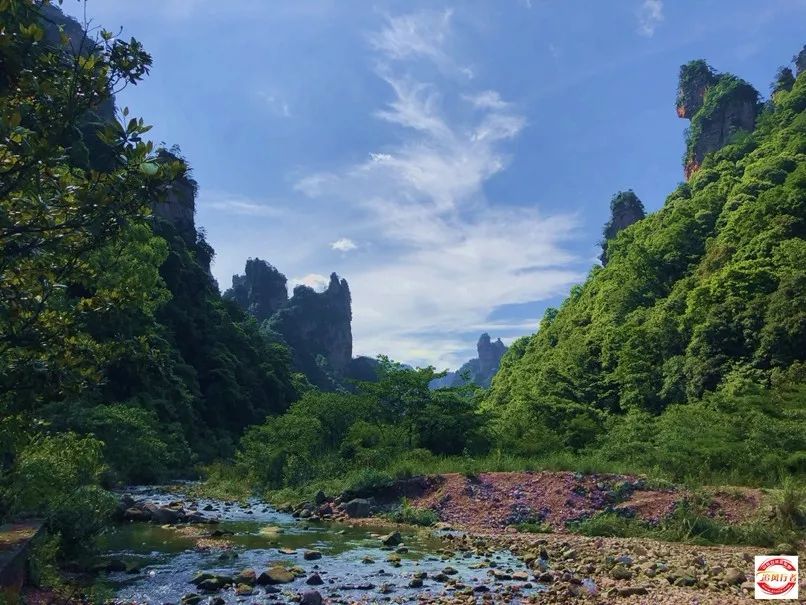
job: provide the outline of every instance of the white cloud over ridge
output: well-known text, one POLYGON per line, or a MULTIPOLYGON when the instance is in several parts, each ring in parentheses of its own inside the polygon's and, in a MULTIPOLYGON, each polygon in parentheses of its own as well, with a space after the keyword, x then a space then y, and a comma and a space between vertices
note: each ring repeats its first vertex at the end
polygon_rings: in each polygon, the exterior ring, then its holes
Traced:
POLYGON ((309 287, 318 292, 325 290, 329 284, 329 278, 324 275, 313 273, 300 277, 294 277, 289 280, 290 288, 292 289, 299 285, 304 285, 309 287))
POLYGON ((454 368, 468 357, 481 330, 489 328, 494 336, 510 337, 536 330, 537 320, 490 322, 491 311, 505 304, 534 302, 556 296, 582 277, 565 245, 576 228, 577 218, 569 215, 543 216, 536 206, 495 203, 485 195, 485 182, 504 171, 510 160, 504 147, 526 127, 526 120, 495 90, 456 90, 455 80, 424 82, 412 75, 411 59, 427 58, 438 65, 454 64, 442 46, 450 34, 450 13, 426 12, 388 19, 385 28, 370 38, 372 47, 379 53, 378 75, 388 83, 392 99, 373 116, 400 129, 399 141, 369 153, 368 159, 341 169, 307 175, 298 181, 295 188, 309 196, 335 199, 360 211, 363 217, 361 239, 371 243, 373 252, 369 261, 357 261, 344 269, 352 292, 355 354, 386 354, 405 362, 454 368), (446 111, 446 96, 474 110, 469 121, 446 111))

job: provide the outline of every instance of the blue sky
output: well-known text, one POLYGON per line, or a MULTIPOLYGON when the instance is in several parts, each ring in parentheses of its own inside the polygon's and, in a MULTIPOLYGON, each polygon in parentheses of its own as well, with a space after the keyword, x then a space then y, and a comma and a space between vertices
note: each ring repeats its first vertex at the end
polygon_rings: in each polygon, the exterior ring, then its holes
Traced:
MULTIPOLYGON (((88 0, 85 11, 93 23, 140 39, 155 59, 150 78, 123 93, 118 101, 153 125, 154 141, 180 145, 200 185, 197 219, 217 253, 213 271, 223 290, 250 256, 269 260, 293 281, 317 286, 333 270, 350 281, 355 354, 388 354, 397 360, 452 369, 474 354, 475 341, 483 330, 506 341, 533 332, 546 306, 558 304, 573 284, 582 281, 595 260, 610 198, 619 189, 633 188, 651 212, 682 178, 683 131, 687 123, 674 115, 677 68, 689 59, 704 58, 718 70, 740 74, 766 95, 775 71, 806 42, 806 0, 490 0, 484 1, 226 0, 88 0)), ((65 0, 66 11, 81 18, 83 4, 65 0)))

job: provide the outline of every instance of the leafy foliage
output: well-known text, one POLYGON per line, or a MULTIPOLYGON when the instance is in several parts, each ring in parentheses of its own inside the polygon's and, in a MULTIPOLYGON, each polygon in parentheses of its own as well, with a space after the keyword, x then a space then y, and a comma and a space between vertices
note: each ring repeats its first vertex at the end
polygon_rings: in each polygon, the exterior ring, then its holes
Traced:
POLYGON ((283 415, 269 419, 263 424, 249 429, 241 441, 237 461, 244 477, 254 485, 272 488, 297 487, 325 477, 349 476, 350 487, 358 491, 391 483, 392 477, 382 471, 391 461, 405 454, 450 455, 484 452, 488 449, 485 414, 479 412, 475 387, 433 390, 427 388, 435 375, 433 368, 410 369, 381 357, 379 382, 358 383, 356 394, 308 391, 283 415))
POLYGON ((37 437, 19 452, 15 468, 3 490, 3 498, 13 513, 24 512, 44 515, 51 530, 59 538, 62 553, 73 554, 91 548, 93 537, 102 529, 114 508, 115 500, 111 495, 99 487, 99 482, 105 469, 102 456, 102 443, 95 439, 87 437, 80 437, 73 433, 61 434, 37 437))

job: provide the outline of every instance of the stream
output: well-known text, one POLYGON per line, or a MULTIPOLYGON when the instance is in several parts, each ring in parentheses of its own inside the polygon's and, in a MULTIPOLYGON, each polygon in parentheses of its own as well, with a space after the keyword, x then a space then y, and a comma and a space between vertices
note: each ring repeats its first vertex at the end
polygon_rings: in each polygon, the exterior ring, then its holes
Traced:
MULTIPOLYGON (((221 521, 214 525, 191 525, 164 526, 141 522, 123 523, 104 536, 101 545, 105 560, 125 561, 136 573, 108 572, 107 579, 120 603, 177 604, 190 592, 202 596, 200 604, 253 604, 298 602, 302 593, 315 589, 330 603, 374 602, 417 603, 420 597, 472 593, 480 598, 487 592, 499 593, 502 589, 510 594, 506 602, 519 603, 518 595, 526 596, 540 589, 540 584, 527 582, 522 574, 527 570, 524 564, 509 552, 453 552, 451 544, 439 536, 447 532, 424 528, 401 530, 402 543, 394 547, 384 546, 379 537, 396 529, 382 523, 372 526, 300 520, 257 500, 240 503, 229 503, 201 498, 192 500, 200 512, 221 521), (278 564, 285 567, 297 566, 303 570, 293 582, 269 586, 255 586, 252 595, 236 595, 233 586, 211 593, 199 590, 190 581, 198 572, 205 572, 233 576, 245 568, 253 568, 258 575, 267 568, 278 564), (198 533, 218 536, 211 546, 198 542, 198 533), (322 585, 310 585, 306 582, 314 572, 322 578, 322 585), (310 550, 321 552, 321 559, 307 560, 303 555, 310 550), (422 584, 415 580, 415 588, 409 585, 418 576, 422 584), (517 580, 506 577, 515 571, 517 580)), ((177 501, 190 503, 182 494, 148 488, 127 489, 133 497, 162 505, 177 501)))

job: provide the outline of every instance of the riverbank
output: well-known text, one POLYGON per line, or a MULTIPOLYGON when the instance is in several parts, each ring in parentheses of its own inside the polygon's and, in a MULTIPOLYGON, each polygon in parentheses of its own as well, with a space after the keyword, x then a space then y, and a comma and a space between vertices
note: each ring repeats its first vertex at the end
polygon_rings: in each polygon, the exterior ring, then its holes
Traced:
MULTIPOLYGON (((412 478, 374 493, 317 494, 314 500, 276 508, 254 498, 242 502, 199 498, 204 489, 185 485, 193 495, 143 489, 132 498, 122 498, 128 510, 179 510, 168 524, 162 514, 123 523, 105 540, 104 580, 114 585, 117 603, 177 602, 183 605, 242 603, 359 603, 653 603, 727 604, 752 602, 752 556, 796 548, 790 545, 711 546, 675 543, 644 537, 608 537, 579 535, 573 523, 580 518, 594 519, 615 513, 635 523, 663 525, 663 517, 693 494, 681 488, 659 487, 621 476, 580 476, 570 473, 495 473, 412 478), (388 514, 404 496, 410 509, 432 511, 439 520, 432 528, 389 523, 388 514), (538 507, 545 506, 542 521, 524 521, 538 507), (512 518, 513 510, 527 517, 512 518)), ((763 491, 722 489, 713 492, 712 518, 727 526, 748 524, 770 505, 763 491)), ((698 541, 698 527, 690 527, 690 541, 698 541)))

